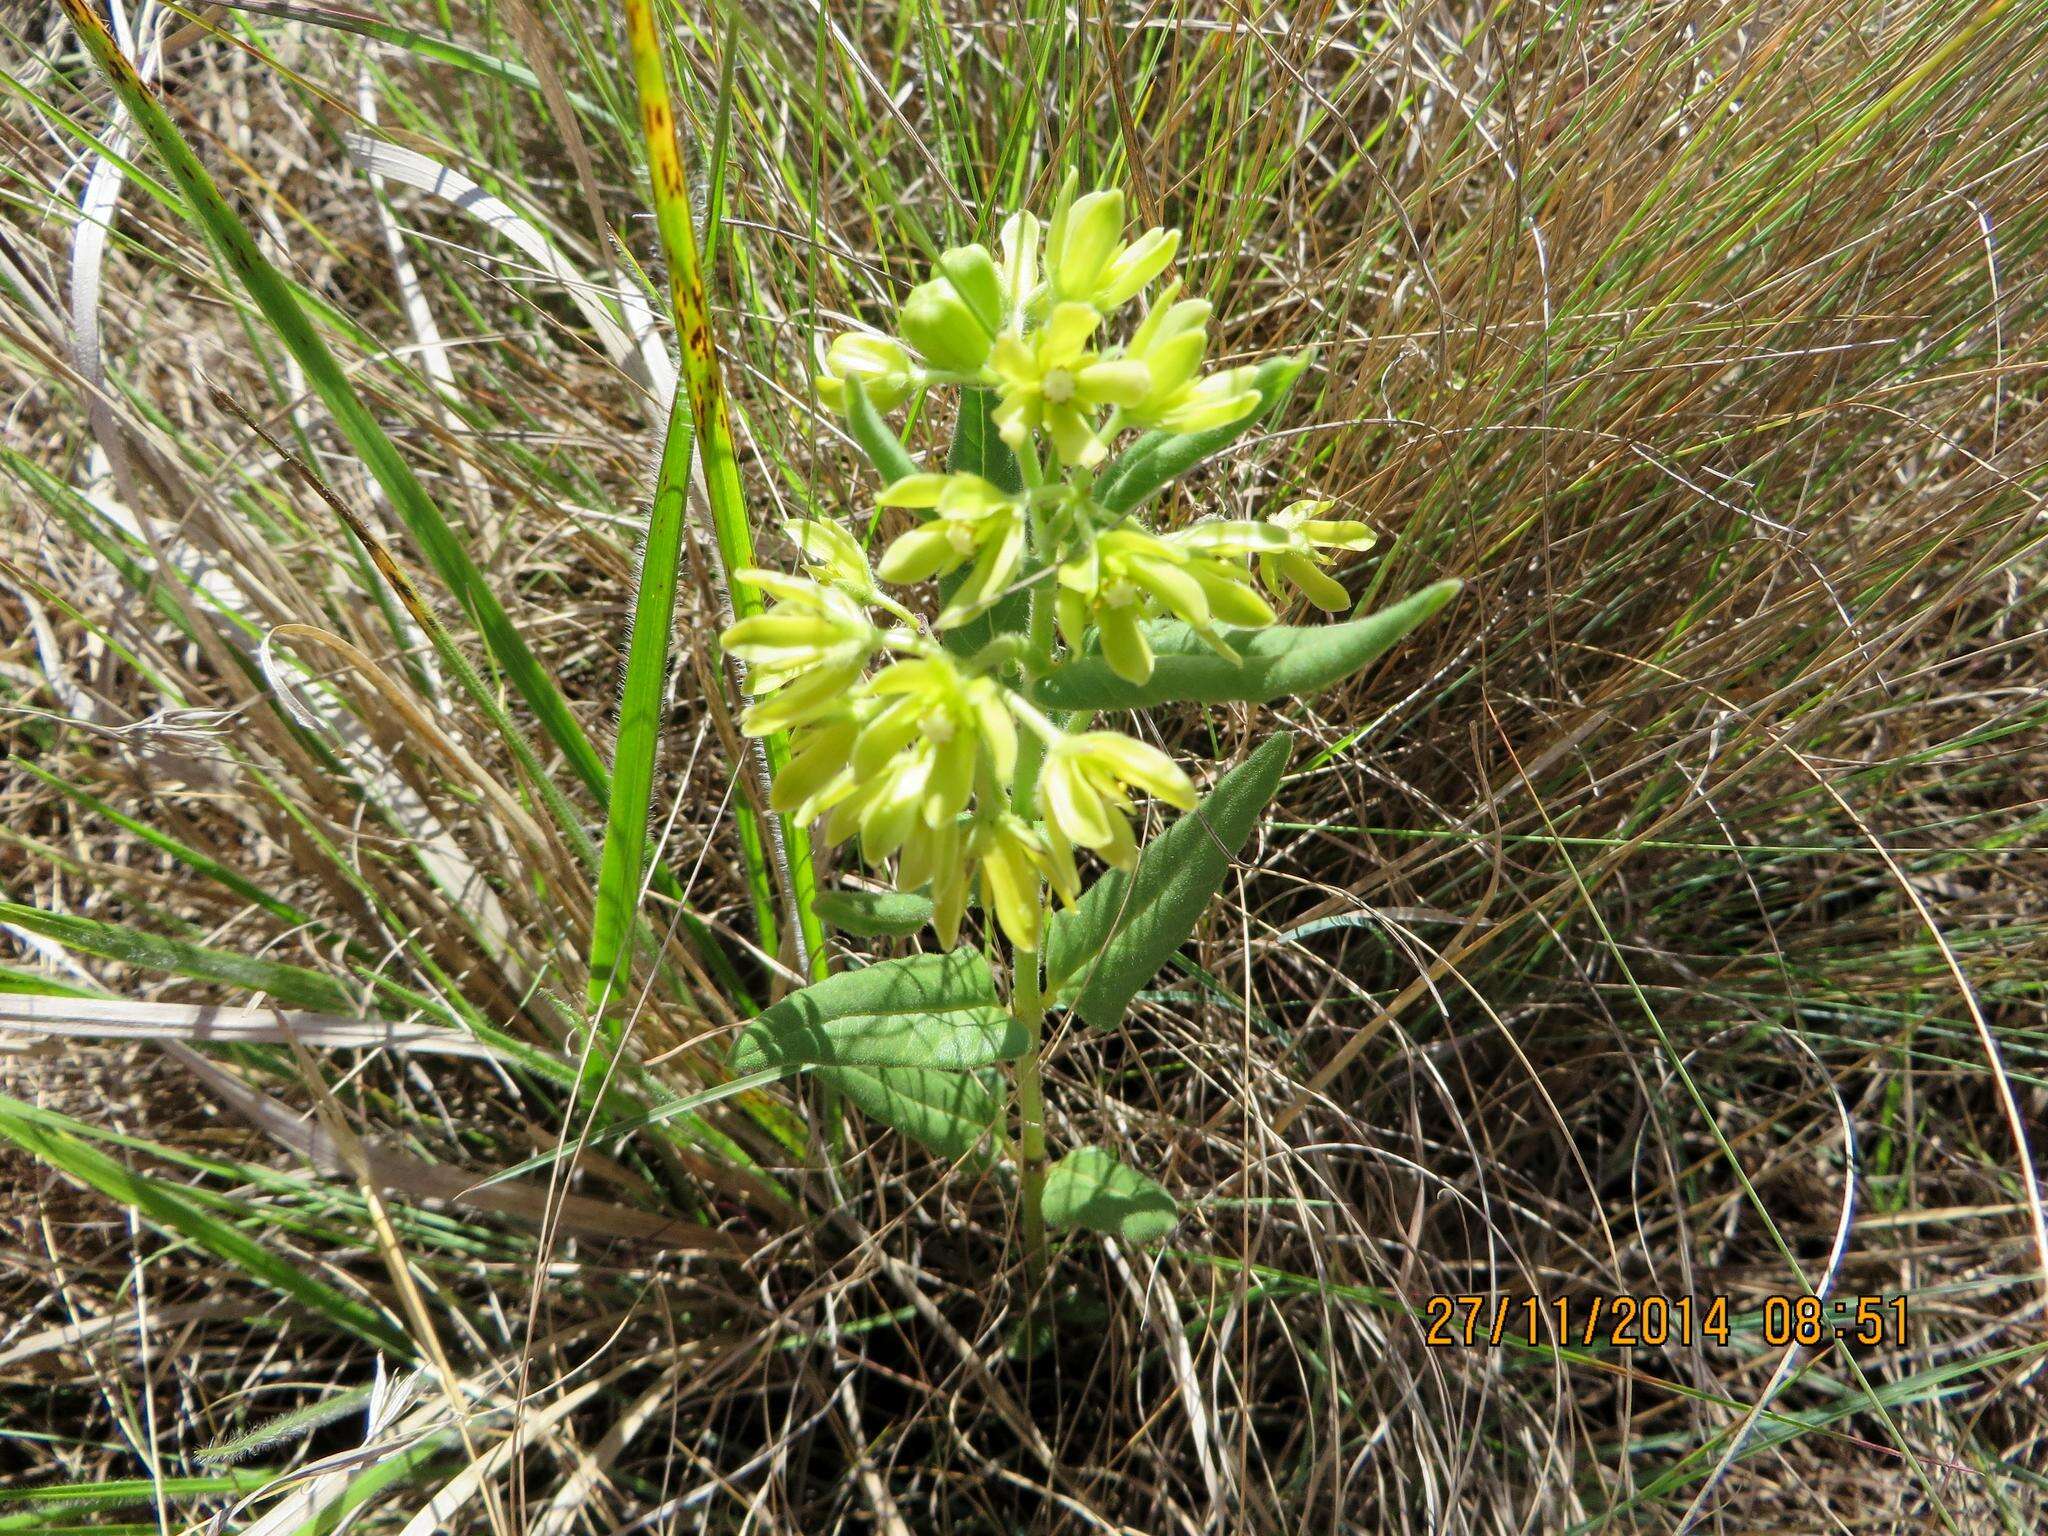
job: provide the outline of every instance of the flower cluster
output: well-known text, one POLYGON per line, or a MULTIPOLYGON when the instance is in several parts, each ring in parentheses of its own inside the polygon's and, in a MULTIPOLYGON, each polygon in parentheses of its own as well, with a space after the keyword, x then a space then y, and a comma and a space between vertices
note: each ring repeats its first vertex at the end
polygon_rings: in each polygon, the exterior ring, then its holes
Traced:
POLYGON ((1102 327, 1164 272, 1179 247, 1179 231, 1154 228, 1127 242, 1123 193, 1110 189, 1076 196, 1077 181, 1069 176, 1045 225, 1027 211, 1012 215, 1001 228, 999 256, 976 244, 941 254, 930 279, 912 290, 898 310, 898 337, 851 333, 836 338, 823 354, 817 388, 828 406, 844 408, 846 382, 857 381, 877 410, 891 410, 917 390, 939 382, 994 389, 1000 398, 994 419, 1011 450, 1029 454, 1032 434, 1045 433, 1061 466, 1089 470, 1104 461, 1108 440, 1124 426, 1186 433, 1228 425, 1256 411, 1260 400, 1250 367, 1203 375, 1210 305, 1178 297, 1177 283, 1154 297, 1130 337, 1120 345, 1104 340, 1102 327))
POLYGON ((823 817, 828 841, 857 840, 863 859, 874 866, 895 857, 900 889, 930 888, 940 938, 953 943, 977 872, 981 899, 1018 949, 1036 951, 1041 931, 1040 878, 1068 902, 1079 894, 1076 847, 1123 866, 1135 859, 1131 792, 1137 789, 1183 809, 1194 805, 1194 785, 1166 753, 1118 732, 1064 730, 997 675, 998 664, 960 658, 920 627, 888 624, 908 614, 876 589, 865 559, 844 531, 819 521, 791 528, 809 569, 803 577, 750 568, 738 574, 776 599, 767 611, 738 620, 723 635, 726 650, 747 665, 754 699, 740 723, 749 736, 791 731, 793 754, 773 786, 772 808, 806 823, 823 817), (1020 728, 1036 739, 1044 813, 1042 825, 1013 811, 1020 756, 1020 728))
POLYGON ((792 757, 773 788, 774 808, 806 822, 822 818, 829 841, 856 839, 867 863, 895 860, 899 889, 929 888, 941 939, 953 942, 972 888, 1020 950, 1039 946, 1041 882, 1070 902, 1078 892, 1077 848, 1124 866, 1137 856, 1130 820, 1136 791, 1184 808, 1194 802, 1191 781, 1164 753, 1122 733, 1058 724, 1030 701, 1053 632, 1075 651, 1092 644, 1120 677, 1143 683, 1155 665, 1148 625, 1173 618, 1229 656, 1229 630, 1268 626, 1292 592, 1329 611, 1348 606, 1348 594, 1327 568, 1335 555, 1371 544, 1364 524, 1327 517, 1327 502, 1300 501, 1263 520, 1210 518, 1163 533, 1147 527, 1129 507, 1105 505, 1103 468, 1121 433, 1200 434, 1246 422, 1264 403, 1255 368, 1205 369, 1212 307, 1162 280, 1179 247, 1179 232, 1155 227, 1129 239, 1121 191, 1079 193, 1070 176, 1044 222, 1023 211, 1004 222, 995 251, 976 244, 945 251, 900 306, 895 335, 841 334, 822 353, 816 388, 829 407, 849 409, 853 387, 882 413, 937 385, 988 391, 1007 466, 982 473, 909 473, 881 490, 879 505, 917 515, 870 566, 858 543, 834 524, 807 520, 792 529, 809 574, 742 571, 774 604, 728 629, 725 646, 748 667, 754 701, 741 720, 749 735, 791 732, 792 757), (1026 589, 1046 622, 967 653, 946 643, 953 632, 1026 589), (936 579, 942 599, 928 624, 877 583, 907 588, 936 579), (1120 343, 1116 317, 1136 302, 1143 310, 1120 343))

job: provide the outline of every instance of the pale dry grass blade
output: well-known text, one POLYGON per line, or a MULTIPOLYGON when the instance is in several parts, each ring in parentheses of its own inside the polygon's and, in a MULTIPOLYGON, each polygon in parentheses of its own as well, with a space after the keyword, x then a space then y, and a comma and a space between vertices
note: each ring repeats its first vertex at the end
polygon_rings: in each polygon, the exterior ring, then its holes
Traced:
POLYGON ((26 1049, 36 1041, 87 1040, 180 1041, 189 1044, 280 1044, 294 1038, 315 1049, 394 1050, 441 1056, 497 1060, 503 1053, 487 1043, 443 1026, 328 1015, 290 1009, 161 1003, 128 1000, 0 995, 0 1049, 26 1049))

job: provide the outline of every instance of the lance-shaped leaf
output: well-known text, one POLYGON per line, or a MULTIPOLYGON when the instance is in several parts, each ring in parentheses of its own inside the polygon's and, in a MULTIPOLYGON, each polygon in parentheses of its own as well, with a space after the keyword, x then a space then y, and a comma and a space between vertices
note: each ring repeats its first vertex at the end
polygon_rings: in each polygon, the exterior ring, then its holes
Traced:
POLYGON ((1097 1028, 1114 1028, 1135 995, 1187 939, 1221 885, 1231 861, 1277 789, 1291 751, 1292 737, 1282 732, 1221 778, 1195 808, 1147 845, 1132 871, 1109 871, 1069 910, 1056 915, 1049 926, 1046 949, 1049 990, 1097 1028))
POLYGON ((832 1067, 818 1069, 817 1078, 836 1089, 863 1113, 944 1156, 964 1159, 992 1131, 1000 1114, 1000 1103, 980 1077, 967 1072, 943 1072, 911 1067, 876 1068, 832 1067))
POLYGON ((885 891, 836 890, 819 893, 814 907, 821 920, 839 931, 859 937, 904 937, 916 932, 931 920, 934 908, 931 899, 920 894, 885 891))
POLYGON ((988 965, 978 951, 962 948, 949 953, 894 960, 835 975, 782 999, 750 1022, 734 1043, 728 1062, 735 1073, 810 1066, 911 1067, 960 1072, 1019 1057, 1029 1045, 1024 1030, 999 1003, 988 965))
POLYGON ((1275 411, 1313 359, 1311 351, 1273 359, 1259 365, 1252 381, 1260 396, 1259 406, 1238 421, 1201 432, 1175 434, 1157 431, 1143 435, 1106 470, 1096 486, 1096 500, 1113 512, 1128 512, 1164 486, 1229 445, 1275 411))
POLYGON ((1359 671, 1448 604, 1462 586, 1457 579, 1439 581, 1377 613, 1341 623, 1222 631, 1223 638, 1240 657, 1237 663, 1219 654, 1188 626, 1173 620, 1148 623, 1143 628, 1155 658, 1153 674, 1145 683, 1132 683, 1118 676, 1094 647, 1053 669, 1041 683, 1038 703, 1064 709, 1138 709, 1169 702, 1256 703, 1310 696, 1359 671))
MULTIPOLYGON (((687 403, 679 391, 672 403, 642 550, 614 750, 607 825, 591 935, 588 997, 592 1007, 602 1007, 625 987, 647 854, 647 827, 662 719, 693 439, 687 403)), ((607 1030, 608 1054, 616 1048, 617 1030, 607 1030)), ((594 1055, 591 1064, 600 1077, 605 1063, 594 1055)))
POLYGON ((1096 1147, 1078 1147, 1048 1169, 1041 1203, 1046 1224, 1056 1230, 1083 1229, 1135 1244, 1152 1243, 1170 1234, 1178 1220, 1178 1207, 1170 1194, 1153 1180, 1096 1147))

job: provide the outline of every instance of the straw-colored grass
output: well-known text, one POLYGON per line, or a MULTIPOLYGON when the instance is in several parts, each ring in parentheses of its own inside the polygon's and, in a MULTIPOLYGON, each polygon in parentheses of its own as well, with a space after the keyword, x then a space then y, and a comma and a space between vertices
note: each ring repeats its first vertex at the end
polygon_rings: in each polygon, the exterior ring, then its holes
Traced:
MULTIPOLYGON (((1148 1531, 2039 1530, 2048 1518, 2048 1251, 2038 1159, 2048 1156, 2048 679, 2043 670, 2043 347, 2048 341, 2048 10, 2037 0, 1715 6, 659 5, 745 505, 691 503, 676 555, 670 654, 637 657, 622 753, 653 754, 648 839, 630 848, 638 782, 611 783, 619 685, 663 605, 636 584, 677 369, 622 12, 542 0, 445 7, 367 2, 121 9, 148 77, 139 121, 58 5, 0 13, 0 1530, 176 1532, 215 1515, 269 1532, 1148 1531), (1219 306, 1233 359, 1319 348, 1284 421, 1175 494, 1169 518, 1326 493, 1385 536, 1344 578, 1373 601, 1462 576, 1460 601, 1349 690, 1284 714, 1312 742, 1203 930, 1119 1032, 1053 1027, 1054 1143, 1112 1140, 1184 1200, 1186 1218, 1158 1251, 1076 1241, 1057 1260, 1051 1347, 1031 1349, 1002 1170, 940 1166, 803 1085, 726 1081, 724 1041, 799 965, 719 659, 721 533, 782 561, 781 516, 813 509, 869 532, 874 488, 807 383, 814 337, 886 314, 930 256, 1050 189, 1071 164, 1188 233, 1180 270, 1219 306), (1690 1348, 1428 1346, 1430 1294, 1728 1296, 1730 1337, 1690 1348), (1768 1298, 1905 1296, 1906 1337, 1793 1353, 1764 1339, 1768 1298)), ((1158 722, 1200 767, 1236 761, 1277 718, 1221 708, 1158 722)))

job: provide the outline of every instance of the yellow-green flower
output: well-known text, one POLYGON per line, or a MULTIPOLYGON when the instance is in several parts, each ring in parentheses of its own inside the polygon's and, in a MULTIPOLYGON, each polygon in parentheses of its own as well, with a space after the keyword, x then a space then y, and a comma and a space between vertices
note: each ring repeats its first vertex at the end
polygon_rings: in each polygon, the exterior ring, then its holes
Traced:
POLYGON ((1204 376, 1199 372, 1208 344, 1206 325, 1212 311, 1206 300, 1176 300, 1177 284, 1151 306, 1126 348, 1126 356, 1145 363, 1152 381, 1145 395, 1126 409, 1127 421, 1179 433, 1208 430, 1240 420, 1259 406, 1255 368, 1243 367, 1204 376))
POLYGON ((819 396, 829 409, 843 413, 846 408, 846 380, 857 380, 877 411, 887 411, 902 403, 920 381, 916 363, 896 338, 862 333, 845 333, 835 338, 824 353, 816 380, 819 396))
POLYGON ((955 943, 967 903, 971 872, 960 821, 956 818, 937 827, 915 826, 907 836, 898 859, 895 882, 897 889, 909 894, 928 887, 934 908, 932 921, 941 945, 951 948, 955 943))
POLYGON ((1121 190, 1097 190, 1075 199, 1076 176, 1070 174, 1054 206, 1046 237, 1046 271, 1055 299, 1087 303, 1104 314, 1123 305, 1166 268, 1178 247, 1180 232, 1154 227, 1132 243, 1124 242, 1125 207, 1121 190))
POLYGON ((885 581, 906 585, 953 571, 973 560, 973 565, 935 621, 941 630, 966 622, 998 601, 1013 579, 1024 552, 1027 519, 1022 498, 1008 494, 983 477, 971 474, 915 474, 894 482, 877 498, 882 506, 934 509, 932 519, 899 535, 884 553, 878 570, 885 581))
POLYGON ((1046 839, 1034 828, 1006 810, 976 820, 968 836, 968 862, 978 868, 984 911, 991 912, 1017 950, 1036 953, 1040 943, 1043 914, 1038 882, 1042 875, 1058 888, 1057 868, 1048 850, 1046 839))
POLYGON ((1104 405, 1130 405, 1145 397, 1150 377, 1143 362, 1105 357, 1088 347, 1101 317, 1087 303, 1058 303, 1041 328, 1021 336, 1012 329, 998 338, 989 361, 1002 397, 994 416, 1004 441, 1019 451, 1032 431, 1047 430, 1062 463, 1090 467, 1104 459, 1107 449, 1094 430, 1094 412, 1104 405))
POLYGON ((1271 609, 1250 589, 1248 572, 1153 534, 1131 523, 1098 533, 1058 566, 1055 616, 1067 644, 1079 649, 1090 622, 1096 627, 1103 656, 1118 675, 1135 684, 1150 679, 1154 656, 1142 630, 1141 621, 1158 608, 1178 617, 1225 654, 1233 654, 1215 634, 1216 624, 1255 625, 1272 622, 1271 609))
POLYGON ((791 520, 784 528, 802 555, 808 573, 816 582, 836 587, 852 596, 871 602, 879 596, 862 546, 847 531, 836 524, 817 518, 791 520))
POLYGON ((851 701, 840 712, 800 727, 791 734, 791 756, 774 780, 770 796, 770 808, 802 824, 809 824, 844 799, 856 787, 850 765, 853 746, 868 714, 851 701))
POLYGON ((772 608, 733 623, 720 638, 724 648, 748 666, 748 686, 757 698, 742 716, 741 727, 748 735, 763 736, 815 720, 840 709, 884 639, 861 602, 841 588, 803 577, 749 568, 736 575, 777 600, 772 608))
MULTIPOLYGON (((1040 794, 1049 840, 1090 848, 1115 867, 1130 867, 1138 853, 1129 820, 1131 802, 1126 790, 1135 788, 1182 809, 1192 809, 1196 797, 1192 781, 1163 751, 1118 732, 1098 730, 1062 735, 1050 746, 1041 772, 1040 794)), ((1071 853, 1053 856, 1055 864, 1070 861, 1071 853)))
POLYGON ((1006 787, 1015 773, 1016 734, 999 685, 987 677, 968 677, 948 653, 936 653, 892 661, 863 686, 861 695, 879 705, 853 738, 847 760, 854 787, 833 806, 826 830, 828 841, 839 842, 859 832, 862 857, 872 865, 897 852, 917 828, 937 832, 965 811, 980 782, 1006 787))
POLYGON ((1271 517, 1268 526, 1285 532, 1291 541, 1285 550, 1259 552, 1260 576, 1275 597, 1283 595, 1283 583, 1291 584, 1315 605, 1329 612, 1340 612, 1350 606, 1351 598, 1344 587, 1322 569, 1333 557, 1323 551, 1364 551, 1373 545, 1376 537, 1368 525, 1354 520, 1325 519, 1320 515, 1332 505, 1330 501, 1304 500, 1293 503, 1271 517))

